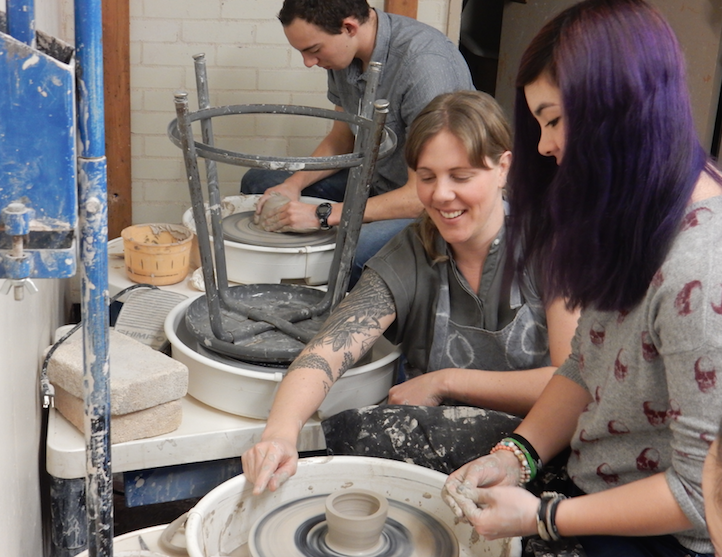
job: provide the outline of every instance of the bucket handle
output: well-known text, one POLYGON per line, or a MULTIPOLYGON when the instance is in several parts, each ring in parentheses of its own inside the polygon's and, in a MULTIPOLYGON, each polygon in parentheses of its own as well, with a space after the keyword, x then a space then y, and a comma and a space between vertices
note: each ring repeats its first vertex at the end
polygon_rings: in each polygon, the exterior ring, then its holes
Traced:
POLYGON ((186 512, 169 524, 165 529, 161 535, 158 543, 162 550, 170 556, 188 557, 188 553, 186 547, 175 545, 172 541, 177 532, 181 530, 184 535, 185 531, 185 524, 189 513, 186 512))

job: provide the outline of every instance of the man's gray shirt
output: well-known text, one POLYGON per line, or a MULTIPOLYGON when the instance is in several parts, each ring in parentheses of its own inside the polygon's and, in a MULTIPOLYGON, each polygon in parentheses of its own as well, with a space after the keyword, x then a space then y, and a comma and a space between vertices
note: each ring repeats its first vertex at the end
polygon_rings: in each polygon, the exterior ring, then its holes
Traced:
MULTIPOLYGON (((399 188, 407 182, 408 174, 403 152, 408 128, 418 113, 437 95, 458 90, 474 90, 473 84, 467 64, 456 46, 444 35, 436 29, 408 17, 385 13, 377 9, 378 27, 375 46, 371 60, 383 64, 376 98, 388 100, 391 106, 385 124, 398 135, 398 143, 395 153, 378 162, 372 186, 372 194, 379 194, 399 188)), ((340 106, 348 113, 357 114, 366 85, 367 73, 362 73, 362 63, 356 58, 347 69, 328 71, 328 98, 335 106, 340 106)))

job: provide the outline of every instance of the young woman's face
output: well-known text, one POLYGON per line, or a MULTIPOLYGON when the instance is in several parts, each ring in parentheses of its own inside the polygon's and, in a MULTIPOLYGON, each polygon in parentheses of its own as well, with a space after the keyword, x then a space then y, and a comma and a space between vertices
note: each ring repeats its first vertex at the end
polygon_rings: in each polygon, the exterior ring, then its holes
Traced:
POLYGON ((550 82, 546 74, 542 74, 537 80, 528 85, 524 89, 528 107, 540 125, 541 133, 538 148, 541 155, 555 157, 557 164, 561 163, 565 145, 565 132, 561 94, 560 89, 550 82))
POLYGON ((496 166, 487 159, 488 169, 473 167, 469 161, 466 150, 460 140, 448 131, 444 130, 426 142, 418 158, 416 174, 418 196, 442 236, 455 250, 474 247, 492 241, 503 224, 504 215, 502 193, 511 159, 511 152, 505 152, 496 166))

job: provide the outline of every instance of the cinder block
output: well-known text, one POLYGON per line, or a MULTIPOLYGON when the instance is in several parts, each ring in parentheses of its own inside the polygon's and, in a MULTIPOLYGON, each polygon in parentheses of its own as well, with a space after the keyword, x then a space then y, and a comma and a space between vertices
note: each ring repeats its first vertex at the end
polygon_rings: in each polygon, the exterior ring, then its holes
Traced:
MULTIPOLYGON (((188 370, 185 365, 123 334, 110 330, 109 342, 111 415, 123 415, 147 409, 186 396, 188 385, 188 370)), ((81 329, 56 348, 48 364, 48 378, 56 387, 60 387, 76 398, 83 400, 83 354, 81 329)))
POLYGON ((247 21, 207 20, 184 20, 182 24, 182 34, 181 39, 184 43, 193 44, 207 44, 210 36, 212 37, 214 45, 221 44, 232 44, 236 45, 253 43, 255 28, 254 24, 247 21))
POLYGON ((137 42, 153 43, 164 42, 175 42, 180 38, 182 22, 177 20, 158 21, 157 19, 151 20, 136 19, 132 20, 130 28, 130 42, 137 42))
MULTIPOLYGON (((138 201, 134 201, 132 205, 134 219, 141 223, 152 222, 165 222, 169 223, 180 222, 184 213, 187 209, 189 205, 189 200, 175 200, 169 199, 168 201, 158 202, 149 202, 144 200, 138 201)), ((153 182, 139 183, 140 190, 151 188, 156 184, 153 182)), ((181 179, 178 179, 178 191, 182 191, 183 185, 181 179)), ((235 188, 234 195, 238 195, 238 187, 235 188)), ((186 198, 188 189, 186 185, 185 190, 186 198)))
MULTIPOLYGON (((157 436, 174 431, 180 426, 182 419, 182 404, 180 400, 175 400, 143 410, 122 415, 111 415, 110 435, 111 443, 118 443, 157 436)), ((84 402, 79 398, 75 397, 56 385, 55 400, 55 408, 72 424, 83 433, 84 427, 84 402)))

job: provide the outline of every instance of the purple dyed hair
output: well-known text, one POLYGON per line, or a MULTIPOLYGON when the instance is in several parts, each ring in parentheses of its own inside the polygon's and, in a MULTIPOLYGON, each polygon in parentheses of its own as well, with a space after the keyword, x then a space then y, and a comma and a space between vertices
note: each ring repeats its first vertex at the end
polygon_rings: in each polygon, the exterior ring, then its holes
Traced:
POLYGON ((696 136, 686 84, 684 59, 673 31, 661 15, 644 0, 585 0, 560 13, 540 30, 522 57, 516 85, 514 157, 509 178, 513 237, 524 239, 523 260, 540 263, 547 297, 566 296, 571 306, 613 310, 629 309, 642 300, 652 278, 667 255, 700 172, 708 160, 696 136), (557 168, 553 158, 541 156, 537 150, 541 129, 528 108, 523 88, 545 74, 561 91, 566 139, 562 162, 557 168))

